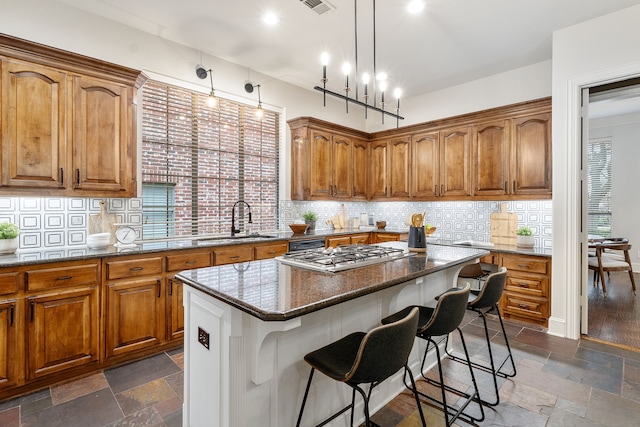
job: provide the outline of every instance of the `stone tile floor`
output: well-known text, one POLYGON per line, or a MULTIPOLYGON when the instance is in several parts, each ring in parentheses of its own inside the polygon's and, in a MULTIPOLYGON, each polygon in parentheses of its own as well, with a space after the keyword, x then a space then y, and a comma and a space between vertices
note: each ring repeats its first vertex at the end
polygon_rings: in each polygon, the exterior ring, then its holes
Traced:
MULTIPOLYGON (((640 426, 640 352, 585 340, 578 341, 549 336, 543 329, 510 320, 505 326, 517 365, 516 378, 500 379, 500 405, 485 409, 486 420, 474 425, 489 426, 640 426)), ((166 427, 181 426, 183 352, 175 350, 25 396, 0 403, 0 427, 125 427, 149 426, 166 427)), ((414 399, 405 391, 372 417, 375 422, 384 427, 411 427, 420 425, 414 399)), ((478 360, 487 360, 482 321, 469 312, 462 328, 470 353, 478 360)), ((464 387, 470 384, 465 366, 457 362, 445 361, 446 380, 464 387)), ((478 370, 477 377, 483 398, 488 400, 495 399, 491 376, 478 370)), ((424 406, 430 427, 444 426, 442 412, 426 402, 424 406)), ((492 340, 499 355, 506 354, 497 320, 490 320, 492 340)), ((462 427, 472 425, 458 419, 456 425, 462 427)), ((454 339, 453 350, 461 349, 459 341, 454 339)), ((467 410, 477 414, 477 406, 473 405, 467 410)), ((429 393, 428 388, 423 380, 419 386, 429 393)))

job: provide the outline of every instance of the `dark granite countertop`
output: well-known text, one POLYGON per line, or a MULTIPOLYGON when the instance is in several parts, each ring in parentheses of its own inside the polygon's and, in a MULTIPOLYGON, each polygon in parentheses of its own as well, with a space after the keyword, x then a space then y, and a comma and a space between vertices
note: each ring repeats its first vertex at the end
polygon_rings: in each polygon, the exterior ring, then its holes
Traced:
POLYGON ((528 255, 546 257, 552 257, 552 252, 551 248, 544 248, 536 246, 532 248, 523 248, 511 245, 496 245, 490 246, 484 245, 480 241, 478 245, 454 245, 453 241, 449 240, 431 238, 427 238, 427 243, 434 245, 441 245, 461 247, 472 247, 485 249, 492 252, 517 254, 520 255, 528 255))
POLYGON ((176 277, 184 283, 245 312, 263 321, 282 321, 297 317, 391 287, 407 281, 474 260, 489 253, 486 249, 432 245, 428 245, 427 254, 420 254, 390 261, 335 273, 324 273, 285 265, 274 259, 203 268, 180 272, 176 277))

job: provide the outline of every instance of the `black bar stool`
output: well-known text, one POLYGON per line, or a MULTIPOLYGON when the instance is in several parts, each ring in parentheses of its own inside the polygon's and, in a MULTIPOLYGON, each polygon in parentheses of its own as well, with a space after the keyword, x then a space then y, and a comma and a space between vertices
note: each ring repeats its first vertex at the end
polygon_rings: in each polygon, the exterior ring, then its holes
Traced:
POLYGON ((498 405, 500 400, 497 379, 497 377, 506 378, 516 376, 516 369, 515 364, 499 309, 498 304, 502 296, 506 281, 507 269, 503 266, 498 272, 490 274, 484 279, 484 283, 480 291, 470 293, 467 309, 474 311, 482 318, 485 332, 485 336, 489 355, 490 366, 471 361, 452 355, 447 349, 447 355, 454 360, 463 363, 470 363, 473 367, 492 374, 496 397, 495 402, 488 402, 483 400, 483 403, 492 406, 498 405), (495 311, 500 323, 508 353, 500 363, 497 369, 495 362, 487 325, 486 314, 491 311, 495 311), (508 360, 511 366, 510 372, 504 372, 503 369, 508 360))
POLYGON ((404 316, 398 316, 396 321, 374 328, 369 333, 359 332, 353 333, 326 346, 305 355, 304 360, 311 365, 311 369, 296 426, 300 426, 303 413, 315 369, 337 381, 343 382, 353 388, 351 404, 342 409, 316 426, 317 427, 325 425, 351 408, 351 425, 353 427, 355 395, 357 390, 363 398, 366 427, 377 426, 370 421, 369 404, 372 389, 404 367, 411 380, 412 388, 421 418, 422 425, 426 427, 426 422, 423 414, 413 376, 407 365, 408 358, 414 342, 415 332, 418 324, 419 310, 407 310, 404 316), (368 394, 358 385, 370 384, 368 394))
POLYGON ((456 419, 462 415, 470 420, 479 422, 484 420, 484 412, 473 370, 469 363, 469 371, 473 385, 473 392, 469 393, 454 388, 444 383, 444 377, 442 368, 441 355, 438 345, 447 339, 449 333, 457 329, 468 361, 469 357, 463 335, 459 328, 465 314, 470 292, 470 286, 468 282, 464 288, 451 288, 439 296, 435 308, 420 306, 409 306, 399 312, 382 319, 383 324, 394 322, 403 317, 409 312, 418 308, 420 313, 416 336, 427 341, 426 347, 421 366, 421 373, 424 380, 433 385, 440 386, 442 401, 418 391, 420 395, 442 406, 446 425, 450 426, 456 419), (439 373, 439 381, 428 378, 425 374, 424 366, 431 343, 435 346, 439 373), (446 403, 446 391, 457 394, 465 399, 458 409, 446 403), (474 417, 463 412, 472 401, 476 401, 480 409, 480 418, 474 417))

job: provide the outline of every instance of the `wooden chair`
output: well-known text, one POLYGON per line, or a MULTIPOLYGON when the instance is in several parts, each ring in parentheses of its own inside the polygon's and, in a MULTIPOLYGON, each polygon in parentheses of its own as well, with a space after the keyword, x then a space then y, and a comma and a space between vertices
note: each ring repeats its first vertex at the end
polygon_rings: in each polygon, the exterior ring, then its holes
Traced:
POLYGON ((628 244, 628 240, 616 240, 618 239, 599 242, 592 244, 595 249, 595 256, 589 257, 588 262, 589 269, 594 271, 594 286, 596 286, 601 278, 603 292, 606 296, 606 286, 604 273, 612 271, 628 271, 631 282, 633 292, 636 293, 636 287, 629 252, 632 246, 628 244))

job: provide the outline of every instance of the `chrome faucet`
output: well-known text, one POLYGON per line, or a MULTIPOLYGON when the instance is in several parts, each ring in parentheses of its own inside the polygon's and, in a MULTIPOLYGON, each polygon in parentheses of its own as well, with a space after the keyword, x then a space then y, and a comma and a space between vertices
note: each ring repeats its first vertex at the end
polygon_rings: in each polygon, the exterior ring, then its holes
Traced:
POLYGON ((237 200, 239 201, 235 202, 232 208, 232 213, 231 232, 231 236, 235 236, 235 234, 240 232, 240 229, 236 229, 235 226, 235 208, 238 204, 242 203, 246 205, 249 211, 248 214, 248 223, 252 223, 252 219, 251 208, 249 204, 243 200, 237 200))

